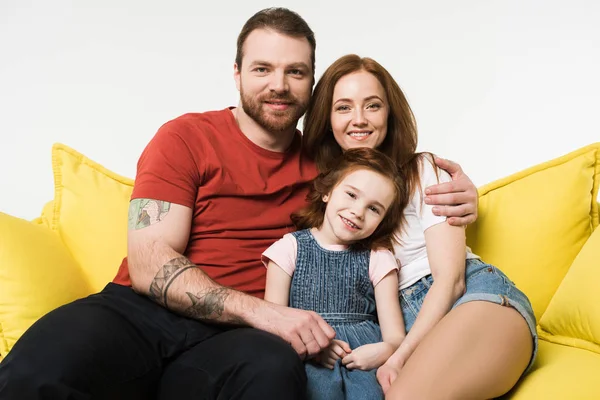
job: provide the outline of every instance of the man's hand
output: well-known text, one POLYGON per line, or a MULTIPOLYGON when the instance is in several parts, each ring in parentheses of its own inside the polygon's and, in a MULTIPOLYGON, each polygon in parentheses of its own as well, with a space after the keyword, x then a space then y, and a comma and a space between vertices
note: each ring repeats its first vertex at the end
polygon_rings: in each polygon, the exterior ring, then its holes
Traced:
POLYGON ((381 386, 385 395, 389 389, 392 384, 397 378, 399 374, 400 370, 399 368, 391 364, 386 363, 379 367, 376 374, 378 382, 381 386))
POLYGON ((256 328, 270 332, 282 338, 290 344, 302 359, 316 355, 329 346, 331 342, 335 337, 335 332, 332 327, 325 322, 317 313, 288 307, 270 303, 265 301, 259 312, 257 308, 256 321, 250 321, 250 325, 256 328))
POLYGON ((352 352, 349 344, 341 340, 334 339, 329 346, 325 349, 316 357, 315 361, 320 364, 332 370, 337 360, 345 357, 352 352))
POLYGON ((389 343, 379 342, 380 343, 375 343, 363 345, 353 350, 352 353, 342 359, 342 363, 346 368, 350 369, 369 370, 380 367, 394 352, 395 349, 389 343))
POLYGON ((457 163, 435 156, 435 162, 437 166, 447 171, 452 176, 452 181, 431 186, 425 189, 426 196, 424 200, 426 204, 437 205, 432 209, 435 215, 448 217, 448 224, 456 226, 465 226, 473 222, 477 219, 477 212, 478 196, 477 189, 468 176, 463 172, 461 167, 457 163))

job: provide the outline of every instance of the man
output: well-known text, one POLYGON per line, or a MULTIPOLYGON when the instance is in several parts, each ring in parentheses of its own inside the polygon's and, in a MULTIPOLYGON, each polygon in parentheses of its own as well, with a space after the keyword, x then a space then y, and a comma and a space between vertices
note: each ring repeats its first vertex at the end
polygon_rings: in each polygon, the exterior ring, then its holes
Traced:
MULTIPOLYGON (((19 340, 0 367, 0 399, 163 399, 198 398, 303 399, 306 379, 301 360, 327 347, 336 334, 316 313, 278 306, 262 300, 265 272, 260 260, 261 252, 291 229, 289 215, 303 205, 308 183, 317 175, 315 165, 301 155, 301 138, 295 126, 307 107, 314 81, 315 38, 310 28, 300 16, 286 9, 261 10, 246 22, 239 36, 234 76, 241 98, 239 107, 199 114, 187 114, 163 125, 141 155, 129 212, 128 253, 114 281, 100 293, 61 307, 39 320, 19 340)), ((458 223, 475 220, 476 190, 460 168, 456 169, 455 191, 442 198, 447 204, 463 204, 458 212, 452 207, 441 210, 448 214, 466 215, 458 223)))

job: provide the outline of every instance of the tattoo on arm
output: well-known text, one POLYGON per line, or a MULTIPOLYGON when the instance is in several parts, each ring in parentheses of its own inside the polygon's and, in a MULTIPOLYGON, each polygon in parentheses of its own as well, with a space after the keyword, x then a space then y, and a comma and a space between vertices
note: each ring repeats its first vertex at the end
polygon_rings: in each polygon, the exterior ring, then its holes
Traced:
POLYGON ((185 310, 185 314, 196 319, 217 319, 222 316, 225 302, 230 293, 229 289, 225 288, 214 288, 216 289, 211 289, 205 292, 200 292, 195 295, 189 292, 186 292, 190 299, 192 304, 189 308, 185 310))
POLYGON ((129 206, 128 221, 128 229, 133 230, 141 229, 161 221, 168 213, 172 203, 164 201, 140 198, 142 199, 132 199, 129 206))
MULTIPOLYGON (((190 292, 186 292, 191 302, 190 306, 181 313, 184 315, 195 319, 206 320, 213 320, 221 318, 223 314, 225 306, 225 301, 232 292, 231 288, 221 287, 217 287, 201 291, 195 294, 190 292)), ((185 271, 192 268, 198 267, 184 256, 182 256, 171 260, 162 266, 154 278, 149 289, 149 298, 168 309, 168 290, 172 283, 185 271)), ((222 321, 232 324, 241 325, 245 325, 244 320, 238 316, 232 316, 226 321, 222 321)))
MULTIPOLYGON (((196 319, 207 320, 218 319, 223 315, 225 301, 231 293, 231 288, 220 288, 210 289, 205 292, 200 292, 196 295, 190 292, 186 292, 192 303, 190 307, 184 311, 184 315, 196 319)), ((242 326, 246 325, 244 319, 236 315, 230 315, 227 320, 223 320, 221 321, 229 324, 242 326)))
POLYGON ((177 277, 186 270, 196 267, 190 260, 183 256, 171 260, 161 267, 153 280, 149 289, 149 297, 154 301, 162 305, 166 308, 168 307, 167 302, 167 293, 170 286, 177 277))

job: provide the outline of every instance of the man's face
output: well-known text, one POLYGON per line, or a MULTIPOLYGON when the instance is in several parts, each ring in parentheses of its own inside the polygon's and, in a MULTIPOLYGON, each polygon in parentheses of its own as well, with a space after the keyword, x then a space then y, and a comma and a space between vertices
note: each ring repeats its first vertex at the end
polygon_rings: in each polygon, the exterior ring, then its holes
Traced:
POLYGON ((296 38, 288 36, 266 29, 256 29, 249 34, 243 46, 242 66, 235 65, 235 78, 237 87, 240 92, 243 111, 266 130, 270 132, 282 132, 295 127, 299 119, 305 112, 310 98, 313 81, 313 76, 311 56, 311 47, 306 38, 296 38))

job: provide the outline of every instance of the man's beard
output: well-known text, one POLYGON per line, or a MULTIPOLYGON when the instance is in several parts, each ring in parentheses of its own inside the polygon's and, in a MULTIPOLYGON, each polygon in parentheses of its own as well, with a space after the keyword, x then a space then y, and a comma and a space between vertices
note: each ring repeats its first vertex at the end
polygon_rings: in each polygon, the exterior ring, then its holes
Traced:
POLYGON ((283 95, 271 94, 265 94, 256 96, 246 95, 242 87, 240 93, 242 106, 245 113, 264 129, 270 132, 283 132, 291 128, 296 127, 298 121, 306 111, 308 105, 308 101, 300 102, 288 93, 283 95), (288 109, 279 111, 275 110, 264 110, 265 104, 263 103, 270 101, 282 101, 288 104, 288 109))

